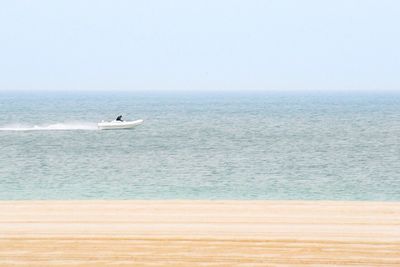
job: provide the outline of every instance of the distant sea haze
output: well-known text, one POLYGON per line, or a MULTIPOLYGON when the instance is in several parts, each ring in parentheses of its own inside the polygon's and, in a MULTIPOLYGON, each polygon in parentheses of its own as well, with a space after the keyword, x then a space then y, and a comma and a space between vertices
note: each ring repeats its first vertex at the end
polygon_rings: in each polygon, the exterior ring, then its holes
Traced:
POLYGON ((22 93, 18 94, 0 93, 0 200, 30 199, 244 199, 319 200, 400 200, 400 94, 357 93, 353 94, 289 94, 237 94, 233 93, 207 94, 117 94, 93 93, 22 93), (143 124, 131 130, 98 130, 96 123, 102 120, 111 120, 121 113, 126 120, 145 119, 143 124))

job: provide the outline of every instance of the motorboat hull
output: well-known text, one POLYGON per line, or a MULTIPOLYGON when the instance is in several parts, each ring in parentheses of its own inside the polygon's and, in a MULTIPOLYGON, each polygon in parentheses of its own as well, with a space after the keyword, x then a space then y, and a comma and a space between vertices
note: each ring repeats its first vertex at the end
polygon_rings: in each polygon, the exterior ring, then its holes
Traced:
POLYGON ((143 121, 141 118, 140 120, 130 121, 120 121, 102 122, 98 123, 98 128, 101 130, 121 129, 130 129, 135 127, 143 123, 143 121))

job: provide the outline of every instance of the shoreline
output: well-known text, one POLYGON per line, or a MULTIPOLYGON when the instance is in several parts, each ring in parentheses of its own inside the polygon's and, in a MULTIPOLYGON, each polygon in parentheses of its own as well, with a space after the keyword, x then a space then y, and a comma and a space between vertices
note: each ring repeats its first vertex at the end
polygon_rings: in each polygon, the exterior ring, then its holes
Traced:
POLYGON ((400 202, 358 201, 328 201, 224 200, 44 200, 34 201, 19 200, 15 201, 0 201, 0 266, 22 265, 27 266, 106 266, 110 265, 125 266, 291 266, 324 266, 328 265, 353 266, 396 266, 400 261, 400 202))

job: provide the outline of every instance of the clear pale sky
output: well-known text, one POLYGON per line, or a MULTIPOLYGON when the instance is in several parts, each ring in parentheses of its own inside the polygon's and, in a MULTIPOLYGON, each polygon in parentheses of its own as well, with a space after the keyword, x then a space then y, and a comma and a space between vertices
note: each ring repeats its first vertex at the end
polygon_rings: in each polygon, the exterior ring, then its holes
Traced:
POLYGON ((396 0, 240 0, 146 0, 138 1, 64 0, 34 1, 3 0, 0 6, 0 90, 225 90, 400 90, 400 1, 396 0))

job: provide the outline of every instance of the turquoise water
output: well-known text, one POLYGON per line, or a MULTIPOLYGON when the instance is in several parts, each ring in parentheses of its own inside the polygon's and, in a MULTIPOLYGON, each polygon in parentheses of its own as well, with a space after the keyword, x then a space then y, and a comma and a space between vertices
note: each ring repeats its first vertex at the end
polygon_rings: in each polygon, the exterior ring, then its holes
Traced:
POLYGON ((307 94, 303 93, 291 94, 194 94, 72 93, 20 93, 16 95, 0 92, 0 199, 312 199, 335 200, 400 200, 400 94, 307 94), (112 119, 120 113, 131 119, 144 119, 145 123, 132 130, 102 131, 96 129, 96 122, 105 119, 112 119))

